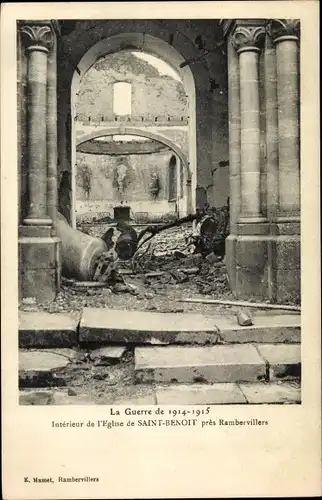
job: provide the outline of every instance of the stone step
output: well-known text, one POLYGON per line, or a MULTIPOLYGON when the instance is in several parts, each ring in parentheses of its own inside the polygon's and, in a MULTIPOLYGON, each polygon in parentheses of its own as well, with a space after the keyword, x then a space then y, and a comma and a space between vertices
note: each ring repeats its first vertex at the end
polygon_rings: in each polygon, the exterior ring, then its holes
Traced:
POLYGON ((301 347, 299 344, 281 345, 258 345, 257 348, 260 354, 267 363, 269 372, 269 381, 300 379, 301 377, 301 347))
POLYGON ((249 344, 236 344, 201 347, 182 347, 178 346, 164 347, 135 347, 135 372, 137 381, 143 383, 149 382, 166 383, 176 382, 181 383, 194 383, 199 382, 214 383, 237 382, 253 382, 258 381, 300 378, 300 345, 265 345, 257 346, 249 344))
POLYGON ((248 343, 252 342, 265 343, 300 343, 301 319, 299 315, 291 314, 270 315, 258 314, 254 315, 252 326, 239 326, 236 317, 227 317, 222 315, 208 316, 190 313, 164 313, 141 311, 130 311, 93 308, 84 308, 79 329, 79 341, 85 343, 114 343, 161 344, 197 344, 201 345, 223 343, 248 343))
POLYGON ((235 317, 219 316, 215 319, 218 327, 220 339, 224 342, 229 343, 299 343, 301 339, 301 316, 298 314, 267 314, 267 312, 258 312, 253 315, 253 325, 249 326, 239 326, 235 317))
POLYGON ((257 404, 295 404, 301 402, 301 394, 300 383, 288 382, 283 382, 267 383, 263 382, 247 383, 218 383, 206 385, 202 384, 177 385, 161 386, 156 386, 156 403, 160 405, 206 405, 257 404))
POLYGON ((64 348, 73 346, 77 344, 77 329, 79 322, 79 315, 75 315, 63 313, 29 312, 19 312, 19 347, 23 348, 30 347, 36 348, 41 347, 51 348, 58 347, 64 348))
POLYGON ((245 404, 247 401, 244 395, 236 383, 217 383, 208 385, 202 384, 178 385, 162 386, 164 387, 157 386, 156 391, 156 400, 158 405, 182 405, 227 404, 245 404))
MULTIPOLYGON (((108 404, 133 406, 141 405, 145 406, 156 405, 169 405, 173 406, 184 405, 221 405, 244 404, 299 404, 301 400, 301 390, 299 382, 280 381, 269 383, 262 382, 234 384, 230 383, 175 385, 150 386, 138 385, 129 395, 127 390, 125 394, 112 396, 104 401, 104 398, 95 398, 92 393, 80 389, 76 392, 62 388, 42 389, 24 389, 19 391, 19 405, 75 405, 108 404), (144 393, 139 394, 134 393, 139 388, 146 388, 144 393)), ((187 409, 186 417, 189 418, 189 409, 187 409)))
POLYGON ((160 344, 179 343, 216 344, 218 340, 218 329, 216 323, 216 319, 196 314, 189 313, 185 314, 179 313, 161 313, 153 312, 105 309, 93 308, 84 308, 79 329, 79 341, 83 343, 137 343, 160 344))
POLYGON ((139 382, 157 382, 170 383, 175 382, 184 383, 205 382, 210 383, 265 380, 266 374, 266 363, 254 346, 250 345, 220 345, 205 347, 182 347, 178 346, 164 347, 139 347, 135 349, 135 367, 136 377, 139 382))
POLYGON ((28 350, 27 351, 21 350, 19 352, 19 388, 32 387, 49 387, 62 386, 66 385, 66 369, 76 358, 76 352, 70 349, 58 349, 55 351, 50 351, 40 350, 36 351, 28 350))

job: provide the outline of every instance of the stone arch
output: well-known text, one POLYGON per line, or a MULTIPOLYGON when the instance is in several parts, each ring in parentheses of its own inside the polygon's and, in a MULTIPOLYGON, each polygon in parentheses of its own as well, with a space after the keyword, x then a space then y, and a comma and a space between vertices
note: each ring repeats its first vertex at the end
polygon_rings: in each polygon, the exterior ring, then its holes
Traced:
POLYGON ((135 127, 122 126, 114 126, 116 127, 101 128, 98 130, 88 134, 81 136, 76 139, 76 150, 79 145, 84 143, 90 140, 96 139, 100 137, 118 135, 131 135, 143 137, 159 142, 169 147, 179 158, 183 165, 187 169, 188 177, 188 181, 190 178, 190 170, 188 161, 186 156, 176 144, 168 138, 160 134, 146 130, 135 127))
MULTIPOLYGON (((140 50, 160 58, 171 66, 180 76, 186 93, 188 97, 189 115, 188 136, 189 150, 187 159, 174 143, 168 144, 163 136, 154 139, 162 143, 169 145, 187 168, 185 169, 189 186, 189 194, 187 197, 187 211, 195 210, 196 204, 197 137, 196 124, 196 90, 194 74, 188 65, 182 68, 179 66, 185 61, 185 57, 179 51, 164 40, 146 33, 129 32, 127 31, 104 38, 92 45, 80 59, 74 72, 71 84, 71 123, 73 124, 76 113, 76 108, 77 90, 81 80, 85 74, 95 63, 99 58, 124 50, 140 50)), ((71 155, 72 173, 75 169, 76 159, 76 147, 77 143, 75 131, 75 128, 72 124, 71 155)), ((75 196, 76 192, 75 185, 75 175, 72 175, 72 214, 71 221, 73 226, 76 226, 75 207, 75 196)), ((208 82, 207 76, 201 71, 197 78, 208 82)), ((142 135, 142 130, 141 134, 127 132, 132 135, 142 135)), ((149 137, 144 130, 144 136, 149 137)))

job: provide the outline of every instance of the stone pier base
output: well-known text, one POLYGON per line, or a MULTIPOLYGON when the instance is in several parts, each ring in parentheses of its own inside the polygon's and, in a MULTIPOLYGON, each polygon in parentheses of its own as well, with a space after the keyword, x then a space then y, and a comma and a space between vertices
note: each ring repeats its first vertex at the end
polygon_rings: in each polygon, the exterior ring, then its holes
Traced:
MULTIPOLYGON (((24 298, 35 298, 38 303, 42 303, 54 300, 60 287, 61 264, 60 251, 61 243, 58 237, 44 236, 27 236, 23 235, 19 237, 19 298, 20 302, 24 298)), ((39 228, 25 228, 28 230, 32 229, 35 234, 39 228)))
POLYGON ((226 265, 231 289, 236 298, 241 299, 268 300, 279 303, 291 301, 300 302, 300 236, 292 234, 260 235, 232 235, 226 239, 226 265))

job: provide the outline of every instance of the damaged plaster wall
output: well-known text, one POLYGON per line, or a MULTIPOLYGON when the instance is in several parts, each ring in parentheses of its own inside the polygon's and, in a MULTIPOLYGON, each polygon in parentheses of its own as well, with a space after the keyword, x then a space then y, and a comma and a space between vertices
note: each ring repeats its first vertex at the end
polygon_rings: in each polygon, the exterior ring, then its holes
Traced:
POLYGON ((160 153, 141 155, 130 155, 122 156, 77 154, 76 194, 77 198, 77 219, 81 220, 84 215, 90 213, 96 216, 101 213, 113 215, 113 207, 121 205, 131 207, 132 217, 138 217, 144 213, 148 221, 150 213, 152 219, 159 218, 166 214, 175 213, 175 203, 169 200, 169 162, 172 155, 171 150, 160 153), (159 192, 155 194, 151 191, 152 174, 157 174, 159 185, 159 192))
MULTIPOLYGON (((173 141, 183 151, 188 152, 188 133, 187 126, 158 126, 158 120, 187 120, 187 98, 181 81, 168 75, 161 74, 158 69, 127 50, 101 58, 86 74, 80 84, 76 107, 76 135, 87 134, 97 129, 99 122, 110 122, 120 119, 113 110, 114 84, 121 82, 131 83, 131 112, 127 117, 129 121, 144 121, 146 126, 141 127, 142 132, 151 129, 151 125, 157 124, 153 128, 173 141)), ((167 200, 174 187, 169 184, 169 163, 171 152, 166 152, 130 155, 125 153, 122 157, 115 155, 98 155, 77 153, 76 180, 76 219, 89 212, 96 217, 101 212, 113 215, 113 208, 121 204, 131 207, 132 214, 141 213, 151 214, 152 219, 176 212, 176 204, 167 200), (151 175, 156 175, 159 183, 159 191, 153 195, 150 189, 151 175), (125 186, 120 186, 116 181, 119 177, 120 167, 125 167, 122 176, 125 186)))

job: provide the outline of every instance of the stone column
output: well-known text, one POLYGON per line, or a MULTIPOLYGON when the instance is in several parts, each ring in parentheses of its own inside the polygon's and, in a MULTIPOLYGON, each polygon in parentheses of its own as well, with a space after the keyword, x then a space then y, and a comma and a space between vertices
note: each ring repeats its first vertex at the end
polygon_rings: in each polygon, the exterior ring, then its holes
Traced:
POLYGON ((265 30, 262 26, 250 27, 240 26, 236 28, 233 38, 233 43, 239 57, 240 93, 241 145, 241 211, 239 219, 241 223, 261 222, 263 218, 261 211, 260 186, 260 120, 259 97, 258 64, 259 54, 260 50, 259 45, 265 34, 265 30))
POLYGON ((27 59, 27 65, 23 75, 26 79, 28 92, 28 111, 22 125, 27 131, 27 137, 21 134, 21 143, 26 143, 26 148, 28 161, 26 167, 28 178, 28 198, 20 201, 26 205, 27 216, 23 219, 23 224, 19 228, 19 288, 20 300, 29 297, 35 298, 38 303, 54 300, 60 285, 61 253, 61 242, 53 233, 53 220, 56 215, 56 199, 57 135, 56 128, 57 124, 56 113, 57 100, 56 91, 56 56, 52 23, 47 20, 20 24, 20 36, 25 48, 27 59))
POLYGON ((265 86, 266 108, 266 136, 267 158, 266 164, 267 168, 267 207, 268 217, 271 222, 276 221, 278 205, 278 120, 277 97, 277 85, 276 62, 276 52, 271 38, 267 35, 265 43, 265 86))
POLYGON ((299 216, 300 206, 300 150, 299 127, 299 70, 298 66, 299 52, 299 20, 279 19, 272 20, 269 27, 271 36, 276 47, 277 87, 278 109, 278 138, 279 144, 278 148, 279 158, 279 207, 278 214, 280 218, 291 220, 299 216))
POLYGON ((57 60, 56 36, 54 33, 54 42, 48 56, 48 71, 47 94, 47 198, 48 214, 53 224, 52 235, 56 234, 55 228, 57 216, 58 197, 57 176, 57 60))
POLYGON ((46 141, 47 123, 47 63, 48 51, 52 44, 53 40, 53 35, 51 27, 47 25, 33 25, 23 25, 21 28, 21 36, 26 46, 26 50, 28 55, 28 109, 29 113, 28 120, 28 177, 29 199, 29 208, 27 216, 23 221, 25 225, 40 226, 50 226, 52 222, 47 212, 47 145, 46 141))
POLYGON ((234 48, 231 40, 229 40, 227 48, 228 64, 228 101, 229 123, 229 166, 230 188, 230 229, 231 233, 236 234, 236 225, 240 212, 240 131, 240 83, 239 72, 238 57, 234 48))

